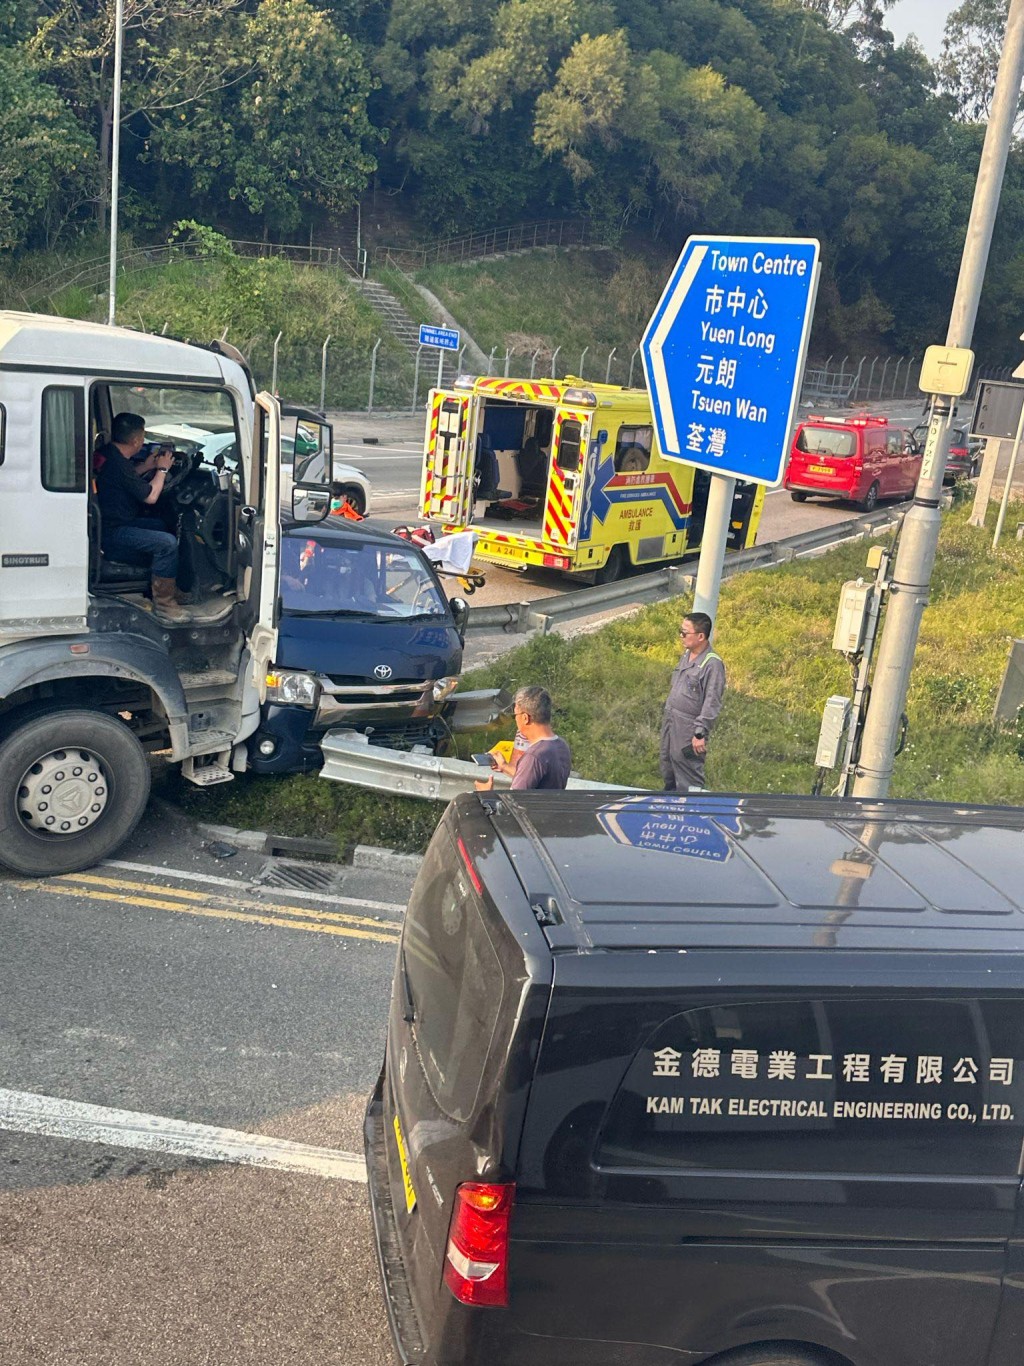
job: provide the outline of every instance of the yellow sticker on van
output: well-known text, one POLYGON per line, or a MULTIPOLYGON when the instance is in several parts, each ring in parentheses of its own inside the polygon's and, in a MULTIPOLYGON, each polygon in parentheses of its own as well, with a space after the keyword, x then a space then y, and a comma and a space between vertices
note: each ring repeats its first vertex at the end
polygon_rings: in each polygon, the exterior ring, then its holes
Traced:
POLYGON ((417 1198, 411 1179, 409 1165, 405 1143, 401 1131, 397 1114, 394 1118, 393 1125, 401 1167, 406 1203, 407 1212, 411 1213, 416 1206, 417 1198))

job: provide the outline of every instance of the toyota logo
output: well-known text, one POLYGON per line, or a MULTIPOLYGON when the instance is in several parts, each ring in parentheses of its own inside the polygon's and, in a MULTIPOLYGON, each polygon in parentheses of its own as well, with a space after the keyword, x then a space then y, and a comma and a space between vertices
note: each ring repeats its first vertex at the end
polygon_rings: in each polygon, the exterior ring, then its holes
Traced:
POLYGON ((384 664, 378 664, 373 671, 375 677, 380 680, 385 680, 391 677, 393 672, 391 666, 384 664))

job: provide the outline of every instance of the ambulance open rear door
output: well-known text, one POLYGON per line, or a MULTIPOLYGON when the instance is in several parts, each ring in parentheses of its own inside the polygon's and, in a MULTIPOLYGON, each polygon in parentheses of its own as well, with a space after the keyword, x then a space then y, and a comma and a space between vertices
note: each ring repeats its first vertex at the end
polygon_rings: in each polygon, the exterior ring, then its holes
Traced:
POLYGON ((420 500, 420 516, 464 527, 472 520, 474 458, 471 413, 472 395, 443 390, 431 390, 420 500))

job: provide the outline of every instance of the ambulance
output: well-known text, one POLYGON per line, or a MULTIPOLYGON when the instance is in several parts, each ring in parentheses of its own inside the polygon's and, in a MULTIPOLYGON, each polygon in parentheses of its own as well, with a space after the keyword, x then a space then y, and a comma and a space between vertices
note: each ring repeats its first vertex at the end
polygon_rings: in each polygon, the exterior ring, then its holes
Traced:
MULTIPOLYGON (((510 568, 549 567, 590 582, 611 582, 634 566, 659 565, 699 549, 711 476, 691 465, 663 458, 657 444, 647 391, 589 382, 570 376, 560 381, 464 376, 449 387, 430 391, 419 511, 422 517, 442 521, 446 531, 470 529, 477 533, 477 558, 510 568), (482 499, 476 466, 482 437, 498 455, 497 498, 482 499)), ((737 550, 753 545, 764 499, 764 486, 737 481, 727 548, 737 550)))

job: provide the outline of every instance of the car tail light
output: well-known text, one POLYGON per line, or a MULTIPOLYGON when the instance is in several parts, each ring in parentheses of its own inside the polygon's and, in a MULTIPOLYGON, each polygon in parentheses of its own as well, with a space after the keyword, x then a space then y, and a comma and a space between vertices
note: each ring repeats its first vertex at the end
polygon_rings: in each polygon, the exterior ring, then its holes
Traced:
POLYGON ((463 1183, 456 1189, 444 1270, 445 1283, 458 1301, 468 1305, 493 1307, 508 1305, 508 1289, 509 1225, 515 1190, 515 1184, 463 1183))
POLYGON ((554 554, 543 554, 542 559, 543 567, 551 567, 562 570, 570 568, 570 561, 568 557, 554 554))
POLYGON ((958 447, 949 447, 949 456, 961 459, 966 459, 968 456, 968 451, 966 448, 958 447))

